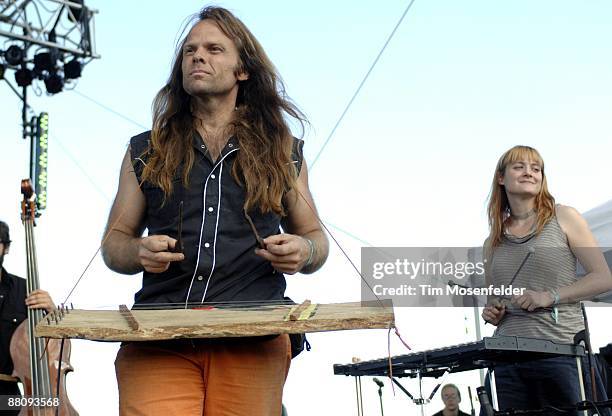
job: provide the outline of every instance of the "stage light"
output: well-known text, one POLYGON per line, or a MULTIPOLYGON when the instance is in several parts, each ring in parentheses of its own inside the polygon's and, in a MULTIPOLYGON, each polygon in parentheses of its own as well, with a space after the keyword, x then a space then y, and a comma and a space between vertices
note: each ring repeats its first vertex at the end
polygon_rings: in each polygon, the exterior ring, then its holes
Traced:
POLYGON ((11 45, 5 52, 4 54, 6 62, 10 65, 13 66, 20 64, 23 60, 24 56, 24 50, 16 45, 11 45))
POLYGON ((55 94, 61 92, 63 88, 64 82, 63 78, 55 72, 51 72, 44 80, 47 92, 51 94, 55 94))
POLYGON ((42 74, 44 70, 50 72, 55 69, 56 57, 50 52, 44 52, 34 55, 34 72, 38 74, 42 74))
POLYGON ((35 186, 37 209, 39 212, 47 208, 47 188, 48 176, 47 172, 48 164, 48 144, 49 118, 48 114, 43 112, 36 119, 36 125, 35 138, 36 142, 35 149, 35 170, 34 174, 35 180, 35 186))
POLYGON ((21 68, 15 72, 15 79, 18 86, 22 87, 26 87, 32 84, 33 77, 32 73, 29 69, 25 68, 21 68))
POLYGON ((65 79, 75 79, 80 77, 82 73, 82 64, 77 59, 73 59, 73 60, 69 62, 64 65, 64 75, 65 79))

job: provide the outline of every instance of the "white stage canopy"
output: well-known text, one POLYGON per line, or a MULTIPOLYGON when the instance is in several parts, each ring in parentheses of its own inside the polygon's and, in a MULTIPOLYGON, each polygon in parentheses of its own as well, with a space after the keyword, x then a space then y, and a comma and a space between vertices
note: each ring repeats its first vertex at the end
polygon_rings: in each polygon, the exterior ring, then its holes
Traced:
MULTIPOLYGON (((609 266, 612 268, 612 200, 611 200, 582 214, 589 224, 592 231, 600 246, 604 251, 605 256, 609 266)), ((612 291, 598 297, 598 300, 612 303, 612 291)))

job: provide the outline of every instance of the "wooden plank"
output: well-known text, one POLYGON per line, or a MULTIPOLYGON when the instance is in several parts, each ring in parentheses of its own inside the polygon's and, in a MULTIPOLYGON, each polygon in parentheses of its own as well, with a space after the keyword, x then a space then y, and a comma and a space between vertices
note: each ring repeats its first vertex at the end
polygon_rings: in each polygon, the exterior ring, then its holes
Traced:
POLYGON ((54 338, 75 338, 102 341, 129 341, 162 340, 182 338, 212 338, 258 336, 285 333, 303 333, 358 329, 387 328, 394 325, 394 316, 392 306, 362 306, 360 302, 333 304, 319 304, 315 315, 309 319, 292 321, 284 321, 292 305, 267 306, 254 309, 207 309, 135 310, 131 311, 139 325, 139 329, 131 329, 128 322, 119 310, 72 310, 57 323, 41 321, 36 328, 36 336, 54 338))

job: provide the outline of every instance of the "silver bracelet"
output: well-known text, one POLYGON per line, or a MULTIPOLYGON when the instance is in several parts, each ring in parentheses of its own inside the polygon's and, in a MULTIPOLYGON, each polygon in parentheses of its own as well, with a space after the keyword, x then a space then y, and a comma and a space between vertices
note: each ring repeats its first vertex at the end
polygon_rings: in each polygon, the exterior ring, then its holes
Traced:
POLYGON ((553 301, 552 306, 555 306, 559 304, 560 302, 560 296, 557 290, 553 289, 551 290, 549 290, 549 292, 553 297, 553 301))
POLYGON ((309 255, 307 260, 305 264, 304 263, 304 267, 310 266, 312 263, 314 255, 314 245, 313 241, 307 238, 303 237, 302 238, 308 243, 309 247, 309 255))

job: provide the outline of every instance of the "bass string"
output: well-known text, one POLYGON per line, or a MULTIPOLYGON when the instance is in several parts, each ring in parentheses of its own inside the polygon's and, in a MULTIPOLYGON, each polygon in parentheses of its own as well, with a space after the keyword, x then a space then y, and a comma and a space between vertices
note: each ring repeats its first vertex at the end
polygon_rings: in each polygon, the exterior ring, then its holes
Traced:
MULTIPOLYGON (((260 301, 231 301, 217 302, 213 301, 200 303, 201 302, 192 302, 188 303, 188 309, 202 309, 206 308, 225 309, 256 309, 260 310, 271 309, 289 309, 293 307, 301 305, 289 300, 284 301, 270 300, 264 300, 260 301)), ((131 310, 155 310, 174 309, 185 308, 185 302, 167 303, 141 303, 133 306, 131 310)), ((98 305, 90 307, 96 309, 117 310, 117 305, 98 305)), ((89 309, 87 308, 79 308, 82 309, 89 309)))
MULTIPOLYGON (((116 219, 111 226, 108 227, 108 230, 104 236, 100 244, 93 255, 91 257, 88 263, 78 278, 76 282, 67 295, 62 304, 67 304, 69 299, 91 266, 93 262, 100 252, 102 248, 108 239, 111 233, 119 222, 123 216, 127 211, 129 207, 127 205, 119 214, 116 219)), ((144 182, 143 178, 138 185, 141 189, 144 182)), ((134 170, 130 172, 136 172, 134 170)))
MULTIPOLYGON (((362 282, 366 284, 371 293, 375 296, 378 302, 382 308, 386 309, 386 307, 380 298, 373 290, 371 286, 367 281, 343 248, 329 229, 323 222, 316 211, 301 192, 295 189, 313 213, 321 225, 330 236, 334 242, 351 265, 360 278, 362 282)), ((388 360, 389 368, 388 372, 390 380, 393 380, 393 370, 391 350, 391 329, 394 329, 395 334, 403 345, 409 350, 411 350, 411 348, 403 339, 395 323, 395 322, 389 324, 387 339, 388 360)), ((392 381, 391 383, 393 394, 395 395, 394 383, 392 381)))
MULTIPOLYGON (((366 285, 370 291, 376 298, 381 307, 386 308, 386 307, 382 301, 373 290, 342 246, 321 219, 316 211, 300 191, 296 189, 297 192, 307 205, 317 220, 329 235, 360 278, 366 285)), ((130 207, 125 206, 113 223, 109 227, 100 244, 93 255, 91 257, 86 266, 67 295, 61 305, 68 305, 68 301, 80 283, 98 255, 114 229, 130 207)), ((141 189, 144 182, 142 178, 138 185, 141 189)), ((138 158, 136 159, 146 165, 142 159, 138 158)), ((165 305, 161 303, 157 305, 165 305)), ((130 172, 136 172, 134 170, 130 172)))
MULTIPOLYGON (((295 189, 296 191, 309 208, 317 220, 332 239, 343 255, 363 282, 382 308, 386 309, 387 307, 377 294, 373 290, 371 286, 364 277, 346 251, 322 220, 314 208, 299 190, 295 189)), ((80 283, 104 245, 112 232, 123 216, 127 211, 129 207, 125 206, 108 230, 96 251, 92 256, 85 268, 68 294, 62 304, 66 304, 80 283)), ((270 302, 274 302, 274 306, 289 305, 295 304, 290 301, 282 302, 274 301, 268 302, 260 301, 256 302, 250 301, 244 301, 243 305, 247 304, 251 307, 272 306, 270 302)), ((160 303, 153 305, 146 305, 149 309, 162 309, 175 306, 178 304, 166 303, 160 303)), ((221 302, 214 303, 216 307, 221 305, 235 307, 241 304, 241 302, 233 301, 221 302)), ((214 302, 203 302, 198 304, 191 304, 188 306, 198 307, 209 306, 214 302)), ((393 327, 396 328, 395 333, 403 344, 410 349, 407 343, 401 337, 393 322, 393 327)), ((141 189, 144 182, 143 178, 138 185, 141 189)), ((138 158, 143 164, 145 163, 142 159, 138 158)), ((185 305, 181 301, 178 305, 185 305)))

